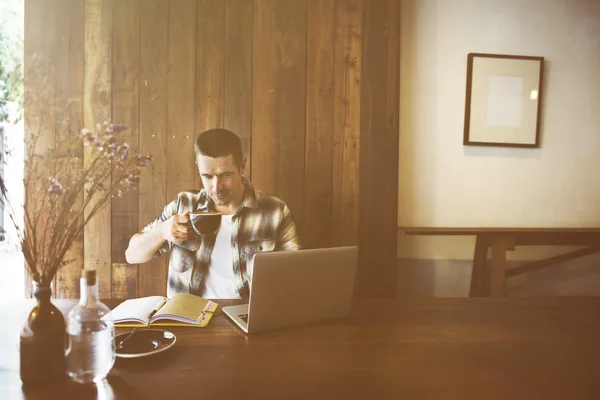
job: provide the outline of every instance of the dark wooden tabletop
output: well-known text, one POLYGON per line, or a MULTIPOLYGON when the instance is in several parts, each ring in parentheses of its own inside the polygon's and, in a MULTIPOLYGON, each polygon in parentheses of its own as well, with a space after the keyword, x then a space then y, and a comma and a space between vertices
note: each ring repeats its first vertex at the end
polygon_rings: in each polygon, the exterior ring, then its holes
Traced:
POLYGON ((600 235, 600 228, 596 227, 399 227, 398 231, 400 235, 452 235, 469 235, 471 236, 483 234, 493 234, 514 235, 535 233, 540 234, 577 234, 600 235))
MULTIPOLYGON (((171 328, 177 336, 177 345, 164 353, 140 359, 118 359, 105 384, 97 386, 84 386, 65 381, 23 392, 18 372, 18 331, 31 303, 23 302, 0 306, 0 399, 86 398, 117 399, 355 399, 600 399, 600 298, 467 298, 463 299, 367 299, 355 301, 351 318, 341 321, 246 336, 222 315, 216 315, 207 328, 171 328)), ((55 300, 62 310, 67 310, 73 302, 55 300)))

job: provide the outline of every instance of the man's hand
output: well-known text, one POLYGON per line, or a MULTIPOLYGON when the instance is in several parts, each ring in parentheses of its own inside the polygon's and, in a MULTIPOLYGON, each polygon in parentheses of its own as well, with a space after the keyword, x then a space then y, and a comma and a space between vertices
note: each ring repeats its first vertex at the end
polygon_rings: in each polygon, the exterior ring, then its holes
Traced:
POLYGON ((175 215, 171 217, 163 223, 161 227, 162 235, 165 240, 170 242, 179 241, 184 241, 188 239, 190 232, 191 227, 188 225, 189 221, 189 211, 179 215, 175 215))

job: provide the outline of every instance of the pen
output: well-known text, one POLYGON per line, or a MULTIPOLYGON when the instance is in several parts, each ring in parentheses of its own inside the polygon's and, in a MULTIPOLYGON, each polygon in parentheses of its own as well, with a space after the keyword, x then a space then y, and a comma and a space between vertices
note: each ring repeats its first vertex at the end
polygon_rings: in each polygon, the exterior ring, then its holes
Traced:
POLYGON ((136 327, 121 341, 120 342, 118 347, 119 349, 123 347, 123 343, 132 337, 135 332, 136 332, 138 328, 136 327))

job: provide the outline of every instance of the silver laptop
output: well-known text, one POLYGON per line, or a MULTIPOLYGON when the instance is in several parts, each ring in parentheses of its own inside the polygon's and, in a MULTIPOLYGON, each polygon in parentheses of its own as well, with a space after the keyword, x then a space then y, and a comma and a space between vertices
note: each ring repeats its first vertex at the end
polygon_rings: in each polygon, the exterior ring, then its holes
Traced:
POLYGON ((289 327, 298 326, 344 318, 349 315, 354 288, 357 265, 358 248, 355 246, 345 247, 259 253, 254 256, 250 291, 249 304, 222 307, 223 312, 228 316, 246 333, 253 333, 289 327))

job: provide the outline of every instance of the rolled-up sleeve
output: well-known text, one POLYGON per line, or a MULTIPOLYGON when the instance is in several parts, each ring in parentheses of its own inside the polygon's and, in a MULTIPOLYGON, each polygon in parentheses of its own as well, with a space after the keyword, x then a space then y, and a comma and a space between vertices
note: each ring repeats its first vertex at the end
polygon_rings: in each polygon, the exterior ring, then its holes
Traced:
POLYGON ((287 205, 285 205, 283 210, 283 214, 280 226, 279 225, 278 232, 276 250, 300 250, 302 247, 299 236, 298 237, 296 226, 292 218, 291 212, 287 205))
MULTIPOLYGON (((146 233, 153 229, 158 223, 163 222, 167 220, 174 215, 178 214, 179 197, 170 203, 166 206, 164 208, 161 214, 153 221, 144 227, 139 233, 146 233)), ((156 258, 171 250, 172 244, 166 240, 158 250, 154 256, 156 258)))

